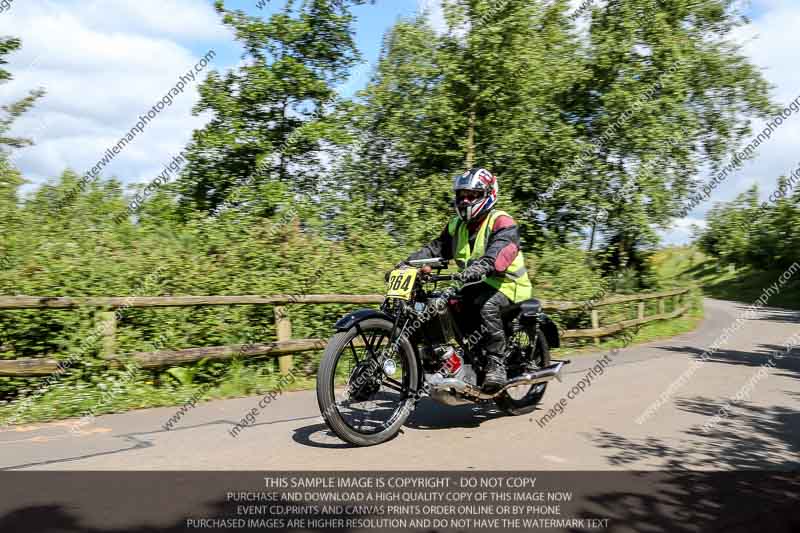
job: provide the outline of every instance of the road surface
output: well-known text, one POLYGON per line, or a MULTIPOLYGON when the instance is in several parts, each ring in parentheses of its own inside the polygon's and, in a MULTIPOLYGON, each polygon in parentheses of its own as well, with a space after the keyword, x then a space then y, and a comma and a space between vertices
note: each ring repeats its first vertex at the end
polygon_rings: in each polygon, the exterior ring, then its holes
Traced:
POLYGON ((607 352, 574 357, 562 382, 552 382, 540 409, 530 415, 510 418, 489 407, 444 407, 424 399, 397 439, 371 448, 353 448, 331 435, 321 421, 313 390, 283 394, 259 415, 256 423, 233 438, 228 431, 258 402, 260 396, 198 404, 169 432, 161 427, 176 411, 173 406, 99 417, 77 435, 70 432, 70 421, 16 427, 0 431, 0 470, 44 469, 55 470, 630 470, 684 469, 713 470, 797 468, 800 459, 800 358, 797 350, 778 360, 769 355, 800 330, 800 313, 766 308, 744 323, 713 356, 693 371, 689 370, 706 348, 747 309, 741 304, 707 299, 705 320, 696 331, 663 341, 631 347, 610 356, 610 366, 576 397, 568 398, 562 411, 544 424, 540 422, 549 409, 567 394, 607 352), (675 381, 689 372, 666 402, 641 424, 636 421, 675 381), (728 406, 727 415, 705 431, 702 427, 741 390, 745 400, 728 406), (771 359, 776 366, 760 370, 771 359))

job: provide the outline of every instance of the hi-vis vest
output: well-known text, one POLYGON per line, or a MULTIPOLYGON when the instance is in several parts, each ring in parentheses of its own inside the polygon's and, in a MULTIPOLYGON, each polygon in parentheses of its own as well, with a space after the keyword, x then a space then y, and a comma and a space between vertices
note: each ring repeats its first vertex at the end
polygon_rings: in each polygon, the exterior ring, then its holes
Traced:
MULTIPOLYGON (((457 216, 452 218, 448 226, 448 231, 451 237, 453 249, 453 256, 460 270, 464 270, 470 260, 477 260, 485 254, 492 228, 496 219, 501 215, 510 216, 506 213, 498 210, 493 210, 488 215, 480 227, 474 241, 474 249, 470 250, 469 235, 467 224, 462 222, 457 216)), ((532 298, 532 285, 528 277, 522 252, 519 251, 511 264, 505 272, 486 277, 484 281, 504 294, 513 302, 517 303, 532 298)))

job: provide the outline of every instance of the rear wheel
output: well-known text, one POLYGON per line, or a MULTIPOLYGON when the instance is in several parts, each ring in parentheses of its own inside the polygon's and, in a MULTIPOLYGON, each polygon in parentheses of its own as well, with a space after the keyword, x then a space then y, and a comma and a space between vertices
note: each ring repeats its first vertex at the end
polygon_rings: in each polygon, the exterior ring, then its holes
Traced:
POLYGON ((338 333, 331 338, 327 346, 320 365, 317 378, 317 399, 322 416, 331 430, 340 438, 352 444, 363 446, 369 446, 385 442, 397 434, 413 409, 418 381, 417 361, 410 343, 404 337, 394 346, 390 337, 393 327, 392 322, 378 317, 364 321, 347 331, 338 333))
MULTIPOLYGON (((508 340, 512 349, 508 367, 510 379, 539 368, 544 368, 550 364, 550 358, 549 347, 543 333, 535 327, 520 329, 508 340)), ((511 415, 523 415, 534 411, 546 392, 547 383, 531 384, 508 389, 495 398, 496 405, 503 411, 511 415)))

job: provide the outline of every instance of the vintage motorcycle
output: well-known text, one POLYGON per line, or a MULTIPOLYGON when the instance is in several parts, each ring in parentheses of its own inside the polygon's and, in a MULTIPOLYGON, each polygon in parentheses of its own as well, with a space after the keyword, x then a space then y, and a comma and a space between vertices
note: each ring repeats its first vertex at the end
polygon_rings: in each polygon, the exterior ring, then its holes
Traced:
POLYGON ((408 267, 395 270, 388 276, 386 297, 380 309, 362 309, 346 315, 335 324, 336 334, 329 340, 319 367, 316 388, 319 407, 328 427, 340 438, 355 445, 368 446, 384 442, 396 435, 421 398, 427 397, 450 406, 493 401, 503 411, 511 415, 521 415, 533 411, 544 395, 548 381, 559 377, 562 367, 570 361, 551 361, 549 349, 560 346, 557 327, 542 310, 539 300, 532 299, 510 306, 503 314, 509 350, 507 361, 508 381, 498 392, 486 393, 481 390, 486 359, 480 348, 483 331, 477 328, 476 317, 452 286, 438 292, 437 284, 454 280, 453 275, 440 274, 449 265, 446 260, 435 258, 413 261, 408 267), (431 273, 421 272, 418 267, 431 265, 431 273))

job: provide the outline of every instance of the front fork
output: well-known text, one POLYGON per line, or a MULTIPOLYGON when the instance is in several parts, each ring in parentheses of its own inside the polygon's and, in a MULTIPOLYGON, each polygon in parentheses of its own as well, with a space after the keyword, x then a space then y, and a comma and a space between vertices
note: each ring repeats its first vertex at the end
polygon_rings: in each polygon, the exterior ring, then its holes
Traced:
MULTIPOLYGON (((376 392, 385 381, 387 377, 392 378, 396 371, 398 365, 396 357, 399 349, 399 343, 410 321, 403 313, 399 313, 393 324, 393 328, 387 338, 387 345, 383 347, 376 353, 369 340, 362 330, 359 323, 354 324, 359 337, 363 340, 368 352, 368 357, 354 369, 348 381, 347 389, 351 398, 370 394, 376 392)), ((424 382, 419 355, 415 346, 412 346, 414 359, 413 364, 417 364, 418 372, 424 382)), ((419 384, 413 391, 406 391, 407 387, 401 382, 401 391, 414 397, 414 405, 419 398, 415 392, 420 388, 419 384)), ((395 381, 390 388, 397 390, 395 381)))

